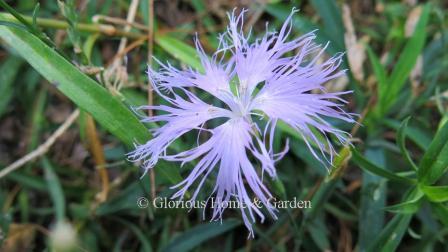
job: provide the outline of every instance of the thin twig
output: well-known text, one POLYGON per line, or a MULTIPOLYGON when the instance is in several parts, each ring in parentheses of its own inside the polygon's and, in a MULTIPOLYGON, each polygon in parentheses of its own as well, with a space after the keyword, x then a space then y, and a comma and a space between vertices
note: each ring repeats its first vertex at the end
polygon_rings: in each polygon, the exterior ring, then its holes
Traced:
POLYGON ((102 21, 117 25, 130 26, 138 29, 144 31, 148 31, 148 27, 142 24, 134 22, 128 22, 128 21, 121 18, 113 17, 102 15, 96 15, 91 18, 95 21, 93 22, 100 22, 102 21))
POLYGON ((79 115, 79 109, 76 109, 58 129, 41 145, 36 149, 10 165, 0 171, 0 179, 31 161, 45 154, 55 142, 73 123, 79 115))
MULTIPOLYGON (((154 11, 153 0, 148 0, 149 4, 148 5, 148 56, 148 65, 150 66, 152 65, 153 43, 153 34, 154 26, 153 28, 154 11)), ((149 178, 150 176, 150 184, 151 196, 154 200, 156 196, 155 179, 155 174, 154 169, 150 169, 149 178)), ((148 105, 151 106, 153 105, 153 93, 152 86, 149 79, 148 86, 148 105)), ((150 109, 149 111, 148 109, 148 116, 152 117, 153 113, 154 112, 150 109)))
MULTIPOLYGON (((131 24, 134 22, 136 14, 138 8, 139 0, 132 0, 131 5, 130 5, 126 21, 129 24, 125 26, 124 29, 125 32, 129 32, 132 27, 130 24, 131 24)), ((125 48, 127 43, 127 39, 126 37, 122 37, 120 41, 118 52, 121 52, 125 48)))
POLYGON ((119 58, 121 58, 125 55, 129 53, 131 51, 144 43, 148 38, 147 37, 143 37, 137 40, 136 40, 123 49, 121 52, 117 52, 117 53, 112 60, 112 62, 113 62, 119 58))
MULTIPOLYGON (((124 84, 128 81, 126 66, 126 61, 123 61, 123 57, 117 57, 115 56, 111 65, 107 70, 106 75, 113 78, 113 83, 111 86, 109 81, 106 82, 106 86, 114 92, 119 92, 124 84)), ((126 21, 128 23, 132 23, 134 22, 137 11, 139 0, 133 0, 129 8, 126 21)), ((116 55, 125 55, 124 51, 125 51, 128 40, 125 36, 120 39, 120 43, 116 55)), ((127 25, 123 28, 125 32, 129 32, 131 28, 131 25, 127 25)))

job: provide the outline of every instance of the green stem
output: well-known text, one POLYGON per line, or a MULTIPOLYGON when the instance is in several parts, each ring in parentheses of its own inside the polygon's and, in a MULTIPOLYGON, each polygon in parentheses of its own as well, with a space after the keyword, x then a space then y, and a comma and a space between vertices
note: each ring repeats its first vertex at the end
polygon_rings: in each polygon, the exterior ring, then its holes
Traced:
MULTIPOLYGON (((111 25, 95 24, 78 23, 75 28, 82 32, 98 33, 109 36, 128 37, 128 38, 137 39, 144 37, 146 35, 136 32, 129 32, 118 29, 111 25)), ((37 18, 36 22, 38 26, 57 29, 66 29, 70 26, 67 22, 55 19, 45 18, 37 18)), ((17 17, 5 12, 0 12, 0 20, 6 21, 14 23, 23 23, 24 20, 27 24, 28 23, 32 22, 32 17, 23 15, 19 15, 22 20, 22 22, 19 21, 17 17)))

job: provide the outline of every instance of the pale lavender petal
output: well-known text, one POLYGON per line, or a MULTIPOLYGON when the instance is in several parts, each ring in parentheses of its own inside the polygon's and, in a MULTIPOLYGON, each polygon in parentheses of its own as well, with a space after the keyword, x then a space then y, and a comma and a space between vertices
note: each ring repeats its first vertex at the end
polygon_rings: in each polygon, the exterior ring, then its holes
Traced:
POLYGON ((343 111, 339 102, 346 103, 339 96, 348 92, 327 93, 323 85, 329 80, 334 79, 345 73, 342 71, 337 71, 341 61, 342 55, 337 55, 321 64, 317 64, 315 59, 309 62, 302 62, 305 56, 300 54, 307 54, 314 49, 314 45, 308 44, 294 58, 295 62, 291 62, 288 67, 281 70, 270 78, 259 92, 253 101, 251 108, 254 110, 260 110, 272 119, 279 119, 285 122, 298 131, 302 136, 312 153, 319 159, 308 141, 312 142, 319 148, 324 157, 330 155, 330 164, 335 151, 331 143, 327 137, 328 133, 334 135, 341 143, 346 144, 349 137, 348 133, 339 130, 324 120, 324 117, 333 117, 350 123, 354 122, 353 115, 343 111), (314 128, 327 138, 323 143, 312 129, 314 128), (313 90, 320 90, 322 93, 312 93, 313 90), (307 47, 313 47, 311 50, 307 47))
POLYGON ((242 218, 253 238, 253 225, 258 217, 263 221, 265 217, 259 208, 254 203, 254 198, 259 200, 272 217, 276 218, 276 210, 269 201, 271 194, 262 181, 265 173, 275 179, 276 175, 275 162, 279 161, 288 151, 288 142, 281 153, 274 153, 274 137, 276 125, 279 120, 286 122, 300 134, 315 157, 320 159, 312 146, 316 146, 326 159, 329 153, 331 163, 335 150, 329 138, 331 134, 340 142, 344 144, 348 143, 349 134, 336 128, 325 120, 328 118, 336 118, 350 123, 354 122, 353 115, 345 112, 342 107, 346 101, 339 96, 351 92, 327 92, 322 84, 344 75, 344 71, 338 71, 342 58, 342 53, 319 63, 324 53, 326 46, 322 48, 313 41, 317 35, 312 32, 288 41, 292 28, 293 10, 278 33, 268 31, 265 36, 250 43, 250 36, 243 33, 244 10, 238 16, 234 12, 228 15, 230 22, 226 32, 219 36, 219 49, 209 58, 196 38, 196 48, 203 68, 201 72, 190 69, 179 70, 168 64, 159 63, 161 67, 160 71, 148 70, 148 75, 155 91, 161 97, 167 101, 169 105, 144 106, 139 109, 151 109, 157 112, 155 116, 143 117, 142 121, 152 123, 162 123, 161 127, 152 130, 154 137, 143 145, 137 145, 135 150, 127 155, 131 161, 143 161, 143 166, 146 170, 154 166, 159 159, 184 163, 195 161, 194 167, 183 181, 175 186, 178 190, 172 197, 178 199, 182 199, 191 186, 197 185, 191 200, 195 200, 204 183, 212 173, 216 175, 216 182, 209 198, 213 198, 218 205, 213 208, 212 220, 221 219, 226 207, 222 205, 234 199, 247 207, 240 207, 242 218), (170 144, 184 134, 194 129, 207 132, 208 138, 192 148, 176 154, 166 153, 170 144), (214 128, 205 128, 205 122, 217 118, 225 118, 225 122, 214 128), (220 102, 207 103, 195 96, 197 91, 207 95, 201 97, 217 98, 220 102), (251 117, 266 118, 263 132, 251 117), (249 159, 256 160, 260 169, 261 177, 249 159))
POLYGON ((185 99, 178 95, 174 94, 174 97, 169 97, 165 95, 158 89, 157 85, 153 85, 156 92, 167 100, 172 106, 161 105, 157 106, 142 106, 137 109, 148 109, 155 110, 156 114, 159 111, 164 113, 149 117, 142 116, 142 122, 164 122, 165 124, 159 128, 152 130, 153 138, 144 144, 137 144, 135 150, 128 154, 128 159, 132 161, 144 161, 143 166, 146 170, 153 167, 157 162, 159 158, 166 150, 169 145, 183 134, 194 129, 200 129, 205 122, 212 119, 222 117, 231 117, 230 111, 205 103, 198 98, 191 92, 183 90, 189 99, 185 99))
POLYGON ((187 191, 195 182, 200 182, 190 200, 195 200, 199 191, 203 184, 215 167, 218 167, 217 174, 216 183, 212 194, 217 205, 213 209, 213 214, 212 219, 221 219, 226 206, 230 200, 235 200, 248 207, 241 209, 242 216, 245 224, 253 236, 252 224, 256 221, 255 217, 258 216, 263 222, 264 216, 260 210, 253 202, 252 193, 266 208, 271 215, 276 218, 276 210, 269 201, 271 194, 263 184, 257 173, 255 168, 249 160, 248 154, 254 155, 262 164, 263 169, 267 170, 271 176, 275 176, 274 160, 270 159, 269 154, 261 140, 254 136, 254 129, 251 124, 243 118, 234 118, 212 130, 212 136, 204 143, 197 147, 190 150, 173 155, 167 155, 163 157, 165 160, 173 161, 189 162, 200 157, 200 160, 185 180, 172 188, 182 187, 173 197, 182 199, 187 191), (244 185, 245 180, 248 185, 244 185), (252 141, 255 137, 256 141, 252 141))

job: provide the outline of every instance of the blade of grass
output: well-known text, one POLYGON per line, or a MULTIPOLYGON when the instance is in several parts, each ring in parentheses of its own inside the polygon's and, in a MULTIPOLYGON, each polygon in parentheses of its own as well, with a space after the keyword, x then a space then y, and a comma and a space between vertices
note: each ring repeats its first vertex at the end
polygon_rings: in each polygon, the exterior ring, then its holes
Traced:
POLYGON ((11 47, 15 49, 25 59, 40 73, 81 108, 88 112, 103 126, 125 143, 130 145, 136 140, 146 140, 149 134, 145 128, 131 112, 125 107, 121 103, 117 98, 111 95, 95 81, 85 75, 53 50, 31 34, 18 29, 2 26, 0 29, 0 37, 11 47))
MULTIPOLYGON (((404 132, 407 138, 408 138, 413 142, 422 150, 426 150, 430 144, 433 138, 433 136, 428 132, 418 127, 416 127, 411 124, 407 126, 404 132)), ((384 125, 397 131, 399 130, 401 123, 400 121, 391 119, 385 119, 381 121, 385 124, 384 125)))
POLYGON ((354 148, 352 148, 352 160, 363 169, 371 173, 390 180, 397 182, 411 185, 415 185, 416 181, 412 179, 398 175, 377 166, 365 158, 354 148))
POLYGON ((385 251, 394 251, 399 244, 404 234, 407 229, 413 214, 396 214, 392 219, 381 232, 378 237, 373 243, 367 250, 368 252, 385 251))
POLYGON ((195 49, 191 46, 177 39, 167 35, 161 36, 155 36, 155 42, 163 49, 170 54, 175 58, 199 71, 203 71, 203 68, 195 49))
POLYGON ((448 167, 448 123, 445 121, 437 132, 427 151, 425 153, 421 160, 417 174, 419 182, 423 185, 431 185, 441 177, 448 167))
POLYGON ((49 193, 53 202, 57 221, 60 222, 64 221, 65 217, 65 196, 61 185, 57 175, 56 174, 52 165, 48 159, 44 157, 41 162, 42 167, 43 165, 45 175, 45 179, 47 183, 49 193))
POLYGON ((415 189, 410 193, 414 195, 411 199, 391 206, 386 207, 385 210, 392 212, 399 213, 408 214, 412 214, 418 211, 423 203, 423 199, 424 193, 417 189, 415 189))
MULTIPOLYGON (((17 28, 0 26, 0 36, 9 46, 13 48, 37 70, 43 76, 82 109, 89 113, 106 129, 127 145, 131 147, 134 142, 145 142, 151 135, 142 123, 140 123, 136 116, 118 100, 118 98, 113 96, 96 82, 81 72, 77 68, 67 61, 54 50, 46 45, 33 35, 17 28)), ((163 166, 167 162, 161 161, 157 166, 163 166)), ((177 178, 169 178, 169 179, 177 181, 177 178)))
POLYGON ((426 26, 429 18, 430 10, 430 5, 426 4, 423 9, 422 13, 414 31, 413 35, 406 44, 390 76, 387 87, 384 90, 384 92, 379 94, 379 103, 381 114, 385 114, 394 102, 396 97, 399 93, 413 68, 424 46, 426 38, 426 26))
POLYGON ((370 61, 372 65, 373 72, 375 75, 378 85, 377 90, 378 94, 383 94, 387 86, 387 80, 386 71, 384 67, 381 63, 379 59, 373 51, 370 46, 366 45, 367 53, 370 61))
POLYGON ((310 2, 314 7, 323 21, 324 25, 324 31, 328 36, 332 38, 332 41, 337 44, 338 48, 345 50, 344 41, 344 36, 345 32, 340 11, 334 0, 311 0, 310 2))
POLYGON ((410 117, 407 117, 402 123, 397 133, 397 144, 402 154, 405 158, 413 170, 417 172, 418 168, 416 164, 413 161, 409 153, 406 148, 405 142, 406 138, 406 134, 405 133, 410 117))
MULTIPOLYGON (((408 227, 413 215, 412 213, 399 213, 394 216, 387 224, 385 227, 373 241, 369 247, 367 251, 369 252, 378 251, 395 251, 402 239, 408 227)), ((421 198, 422 192, 417 188, 413 188, 405 195, 403 200, 404 204, 409 203, 415 201, 416 204, 422 204, 421 198)), ((412 208, 416 206, 408 206, 410 205, 404 207, 412 208)))
POLYGON ((444 202, 448 201, 448 186, 421 186, 422 191, 423 191, 428 198, 433 202, 444 202))
MULTIPOLYGON (((386 198, 386 186, 385 179, 381 176, 377 176, 378 174, 367 172, 363 172, 362 176, 361 193, 358 228, 358 242, 360 251, 365 251, 372 243, 371 234, 380 232, 384 226, 385 212, 384 210, 386 198)), ((365 152, 365 157, 362 156, 363 167, 372 166, 371 160, 382 166, 386 166, 386 160, 384 150, 379 148, 368 148, 365 152)), ((352 161, 358 160, 360 155, 359 153, 353 153, 352 161)), ((383 171, 390 172, 384 169, 379 168, 383 171)))

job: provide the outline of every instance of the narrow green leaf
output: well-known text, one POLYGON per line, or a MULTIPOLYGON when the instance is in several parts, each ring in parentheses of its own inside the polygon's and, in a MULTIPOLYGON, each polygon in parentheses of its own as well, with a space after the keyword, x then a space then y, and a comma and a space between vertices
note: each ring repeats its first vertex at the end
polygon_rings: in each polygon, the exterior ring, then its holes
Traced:
MULTIPOLYGON (((424 131, 423 129, 410 125, 408 125, 404 131, 404 134, 405 132, 407 138, 408 138, 413 142, 422 150, 426 150, 430 144, 433 138, 433 137, 430 132, 424 131)), ((385 124, 384 125, 397 131, 398 131, 401 125, 401 122, 397 120, 389 119, 385 119, 381 121, 385 124)))
POLYGON ((395 251, 408 227, 413 214, 396 214, 393 218, 386 226, 377 237, 367 251, 369 252, 386 251, 395 251))
POLYGON ((319 15, 322 19, 324 24, 324 29, 325 33, 329 35, 335 43, 337 43, 339 48, 345 48, 344 37, 345 32, 340 11, 334 0, 311 0, 311 3, 317 11, 319 15))
POLYGON ((213 222, 199 225, 187 230, 183 233, 172 240, 162 251, 165 252, 178 252, 189 251, 194 248, 195 248, 205 241, 228 231, 240 225, 240 222, 235 220, 226 220, 221 223, 217 222, 213 222))
POLYGON ((195 48, 177 39, 167 35, 162 36, 156 36, 155 41, 160 47, 170 54, 175 58, 199 71, 203 71, 203 68, 195 48))
POLYGON ((304 215, 305 221, 313 219, 316 216, 323 211, 324 211, 324 206, 327 201, 335 190, 338 180, 329 180, 331 181, 324 182, 322 183, 316 192, 313 196, 311 200, 311 208, 308 208, 304 210, 304 215))
POLYGON ((49 192, 54 205, 54 208, 58 222, 64 221, 65 217, 65 198, 63 190, 57 175, 56 174, 52 165, 47 158, 43 158, 41 163, 44 169, 45 179, 46 180, 49 192))
POLYGON ((386 87, 387 87, 387 80, 386 71, 384 67, 381 63, 379 59, 373 51, 370 46, 366 45, 367 52, 371 65, 372 63, 372 68, 378 83, 378 89, 377 91, 379 96, 381 97, 384 95, 386 87))
POLYGON ((424 185, 431 185, 441 177, 448 167, 448 123, 445 122, 437 132, 427 151, 422 158, 419 166, 418 173, 418 177, 419 183, 422 183, 424 185))
POLYGON ((378 176, 386 178, 393 181, 406 184, 415 185, 416 181, 412 179, 405 177, 397 175, 389 171, 379 167, 372 163, 366 159, 354 148, 352 148, 352 160, 363 169, 378 176))
POLYGON ((401 90, 405 82, 413 68, 424 46, 426 38, 426 26, 428 21, 431 8, 429 4, 426 4, 423 8, 420 18, 415 28, 413 35, 410 39, 406 44, 405 47, 401 53, 399 58, 389 79, 388 85, 379 103, 381 107, 382 115, 388 110, 395 100, 395 98, 401 90))
POLYGON ((319 247, 320 251, 329 251, 331 246, 328 237, 328 229, 326 229, 326 226, 323 220, 323 218, 317 218, 311 222, 307 225, 307 228, 314 243, 319 247))
MULTIPOLYGON (((400 213, 395 215, 392 219, 381 232, 373 242, 367 251, 371 252, 376 251, 395 251, 400 242, 404 235, 408 227, 413 215, 412 213, 400 213)), ((413 210, 417 211, 419 209, 414 209, 422 203, 422 192, 416 187, 410 190, 404 197, 403 202, 408 204, 402 204, 402 209, 400 210, 404 212, 408 211, 413 210)))
MULTIPOLYGON (((130 110, 123 105, 118 98, 113 96, 105 89, 96 82, 84 74, 64 58, 58 54, 55 50, 49 47, 32 34, 13 27, 0 26, 0 36, 8 45, 16 50, 35 69, 77 105, 82 109, 89 113, 106 129, 127 145, 132 146, 134 142, 145 142, 151 135, 145 127, 130 110)), ((161 160, 157 166, 163 166, 167 163, 161 160)), ((179 178, 168 178, 171 180, 176 180, 179 178)), ((4 16, 0 15, 0 21, 4 16)), ((161 173, 165 175, 168 173, 161 173)))
POLYGON ((448 201, 448 186, 421 186, 421 189, 428 198, 433 202, 443 202, 448 201))
POLYGON ((8 26, 20 29, 24 29, 23 30, 27 31, 27 27, 19 23, 13 22, 8 21, 0 20, 0 25, 3 26, 8 26))
POLYGON ((402 123, 397 133, 397 144, 400 149, 402 154, 408 162, 411 167, 416 171, 418 170, 418 168, 411 158, 409 153, 406 148, 405 142, 406 136, 405 132, 409 121, 410 117, 407 117, 402 123))
POLYGON ((55 86, 81 108, 88 112, 103 126, 125 143, 130 145, 136 140, 142 141, 148 139, 149 133, 145 128, 132 113, 116 98, 112 96, 106 90, 93 80, 85 75, 53 50, 33 35, 15 28, 2 26, 0 29, 0 37, 11 47, 12 47, 51 83, 55 86))
MULTIPOLYGON (((359 206, 358 237, 358 245, 360 251, 365 251, 372 244, 373 240, 371 234, 381 232, 384 226, 385 214, 384 208, 386 204, 386 197, 387 190, 385 178, 378 176, 369 172, 362 172, 362 181, 360 195, 361 197, 359 206)), ((363 157, 370 162, 374 162, 382 167, 386 166, 385 150, 379 148, 367 148, 364 153, 363 157)))
POLYGON ((385 210, 392 212, 406 214, 412 214, 417 212, 420 208, 423 202, 423 198, 424 194, 423 192, 417 189, 414 189, 410 194, 409 199, 410 197, 410 199, 404 202, 397 204, 391 206, 385 207, 385 210))
POLYGON ((37 30, 38 29, 37 26, 37 16, 39 11, 40 5, 39 1, 35 6, 34 10, 33 11, 32 18, 32 22, 33 28, 34 26, 37 30))

